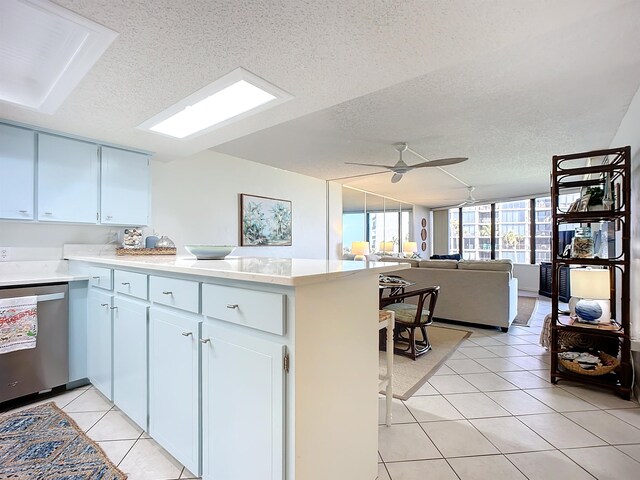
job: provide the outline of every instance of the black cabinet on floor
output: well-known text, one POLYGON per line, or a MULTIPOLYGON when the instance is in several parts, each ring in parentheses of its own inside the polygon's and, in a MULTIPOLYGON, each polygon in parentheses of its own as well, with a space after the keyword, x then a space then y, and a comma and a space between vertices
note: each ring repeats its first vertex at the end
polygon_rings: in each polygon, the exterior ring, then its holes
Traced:
MULTIPOLYGON (((552 297, 552 264, 547 262, 542 262, 540 265, 540 271, 539 294, 548 297, 552 297)), ((559 301, 567 303, 570 299, 569 266, 561 266, 559 269, 559 301)))

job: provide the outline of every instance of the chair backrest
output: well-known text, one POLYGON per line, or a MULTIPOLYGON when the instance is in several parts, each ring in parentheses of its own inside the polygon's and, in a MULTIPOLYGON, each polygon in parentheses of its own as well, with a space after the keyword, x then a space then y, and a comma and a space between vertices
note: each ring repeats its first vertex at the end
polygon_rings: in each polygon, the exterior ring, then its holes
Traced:
MULTIPOLYGON (((416 295, 419 295, 415 320, 417 324, 422 323, 426 323, 428 324, 432 323, 435 308, 439 293, 440 287, 438 286, 432 286, 416 291, 416 295), (426 307, 428 311, 428 318, 423 321, 422 313, 426 307)), ((411 291, 406 293, 412 293, 411 291)))
POLYGON ((414 297, 418 297, 416 305, 416 313, 414 321, 415 325, 425 324, 429 324, 432 322, 435 308, 439 293, 440 286, 433 286, 410 291, 384 298, 386 304, 397 303, 403 301, 407 298, 414 297), (426 320, 423 319, 422 311, 426 308, 428 315, 426 320))

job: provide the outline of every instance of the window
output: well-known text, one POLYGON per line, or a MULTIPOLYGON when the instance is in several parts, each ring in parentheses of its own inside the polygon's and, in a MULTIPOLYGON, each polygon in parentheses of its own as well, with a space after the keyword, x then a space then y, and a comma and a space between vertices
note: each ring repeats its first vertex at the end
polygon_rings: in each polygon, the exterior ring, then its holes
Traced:
POLYGON ((351 248, 352 242, 361 241, 366 238, 365 227, 365 217, 364 213, 345 213, 343 216, 343 253, 351 253, 351 248))
POLYGON ((480 259, 487 259, 491 258, 491 241, 490 237, 491 231, 491 205, 466 206, 462 209, 463 221, 463 258, 471 260, 480 259))
POLYGON ((529 200, 520 200, 522 201, 495 203, 495 258, 500 259, 510 259, 516 263, 530 263, 530 237, 529 200))
MULTIPOLYGON (((551 261, 551 232, 553 207, 549 196, 534 199, 532 210, 530 199, 495 203, 495 216, 491 217, 491 204, 470 206, 462 208, 462 233, 458 228, 460 208, 449 209, 449 253, 459 253, 458 245, 462 238, 462 255, 464 259, 492 259, 492 247, 495 251, 493 258, 500 259, 510 259, 516 263, 529 263, 531 259, 531 249, 534 249, 536 263, 551 261), (494 221, 495 235, 491 238, 492 220, 494 221), (532 222, 535 227, 533 242, 531 236, 532 222)), ((567 211, 570 205, 579 197, 579 193, 562 195, 559 199, 559 207, 561 211, 567 211)))
POLYGON ((399 242, 400 234, 400 212, 386 212, 368 213, 369 223, 369 238, 371 251, 381 253, 399 253, 401 246, 399 242))
POLYGON ((449 254, 459 253, 459 208, 449 209, 449 254))
POLYGON ((551 262, 551 248, 552 220, 551 197, 535 198, 535 259, 536 263, 547 262, 551 262))
POLYGON ((396 211, 389 212, 343 213, 343 254, 351 253, 351 242, 366 240, 370 242, 370 251, 380 253, 383 249, 383 242, 392 242, 393 247, 385 253, 399 253, 402 249, 402 242, 411 240, 410 235, 411 212, 404 210, 402 212, 396 211))
POLYGON ((411 229, 410 225, 411 219, 410 212, 406 211, 401 211, 401 233, 402 241, 405 242, 411 241, 410 235, 411 229))

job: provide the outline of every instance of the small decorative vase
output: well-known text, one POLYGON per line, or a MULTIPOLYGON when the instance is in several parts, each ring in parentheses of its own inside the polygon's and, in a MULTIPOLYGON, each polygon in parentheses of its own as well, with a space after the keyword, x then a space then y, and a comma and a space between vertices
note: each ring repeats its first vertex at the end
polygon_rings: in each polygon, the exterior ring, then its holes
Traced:
POLYGON ((148 248, 156 248, 157 243, 159 239, 157 236, 153 235, 149 236, 147 236, 145 240, 145 247, 148 248))
POLYGON ((157 241, 155 249, 156 248, 175 248, 175 244, 174 243, 169 237, 165 236, 161 236, 159 240, 157 241))
POLYGON ((582 299, 575 305, 575 312, 579 319, 584 322, 591 323, 598 323, 598 319, 603 316, 603 311, 599 303, 594 300, 588 299, 582 299))

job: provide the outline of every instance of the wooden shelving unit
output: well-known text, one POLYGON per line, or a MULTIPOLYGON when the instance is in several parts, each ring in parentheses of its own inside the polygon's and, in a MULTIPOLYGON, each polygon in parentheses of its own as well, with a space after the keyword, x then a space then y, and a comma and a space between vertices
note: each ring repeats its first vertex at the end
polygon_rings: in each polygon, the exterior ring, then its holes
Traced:
POLYGON ((623 398, 629 399, 631 395, 632 373, 630 346, 630 208, 630 146, 619 148, 554 156, 551 181, 551 191, 553 210, 553 230, 551 296, 552 300, 551 341, 551 380, 554 384, 563 379, 610 388, 623 398), (597 326, 578 323, 559 308, 560 293, 560 270, 590 266, 608 269, 610 282, 610 303, 612 326, 597 326), (602 223, 613 226, 607 230, 616 238, 608 238, 608 244, 613 251, 607 250, 606 258, 563 258, 558 250, 560 229, 578 225, 591 227, 602 223), (569 348, 577 350, 596 349, 617 357, 621 364, 613 372, 598 376, 575 373, 562 367, 557 354, 569 348), (564 193, 572 193, 584 188, 598 186, 613 194, 611 209, 580 211, 560 211, 559 206, 559 196, 564 193))

